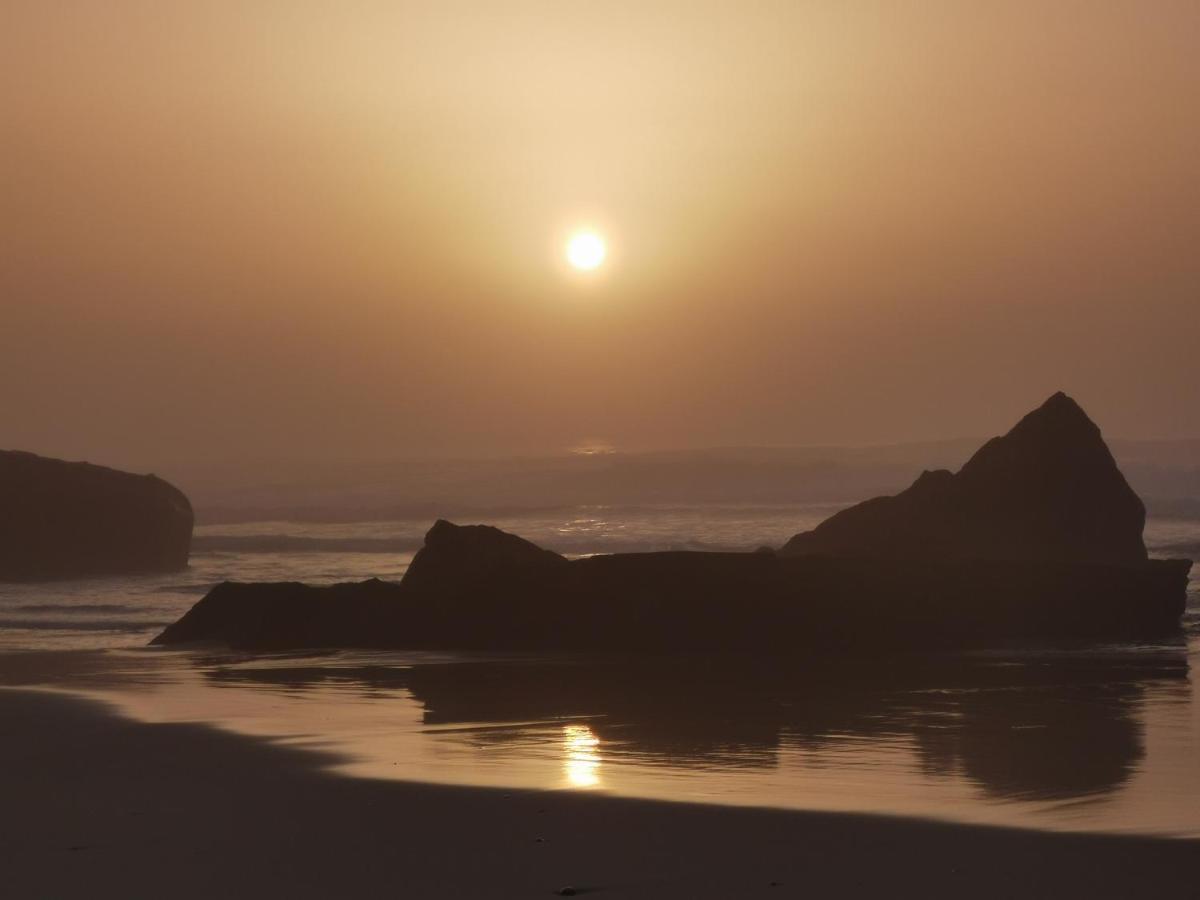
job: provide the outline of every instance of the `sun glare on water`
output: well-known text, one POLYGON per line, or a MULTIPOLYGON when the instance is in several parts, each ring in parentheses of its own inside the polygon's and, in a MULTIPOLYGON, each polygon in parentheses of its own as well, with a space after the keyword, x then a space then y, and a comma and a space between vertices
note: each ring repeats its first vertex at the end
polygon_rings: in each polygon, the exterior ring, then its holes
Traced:
POLYGON ((604 262, 607 250, 603 238, 594 231, 580 231, 573 234, 569 239, 566 246, 566 257, 571 266, 582 271, 588 271, 596 269, 604 262))

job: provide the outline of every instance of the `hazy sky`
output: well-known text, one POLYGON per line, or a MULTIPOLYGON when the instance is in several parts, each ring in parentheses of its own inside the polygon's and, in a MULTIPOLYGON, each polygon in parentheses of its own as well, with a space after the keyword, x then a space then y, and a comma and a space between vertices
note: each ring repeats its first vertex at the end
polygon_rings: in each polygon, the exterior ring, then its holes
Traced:
POLYGON ((0 16, 0 445, 144 468, 209 457, 374 457, 551 450, 600 439, 628 449, 740 444, 867 443, 996 432, 1059 387, 1075 395, 1110 434, 1134 437, 1200 436, 1200 4, 1195 0, 931 2, 405 2, 398 0, 212 0, 208 2, 7 0, 0 16), (610 242, 609 262, 593 277, 567 270, 561 244, 581 222, 600 228, 610 242))

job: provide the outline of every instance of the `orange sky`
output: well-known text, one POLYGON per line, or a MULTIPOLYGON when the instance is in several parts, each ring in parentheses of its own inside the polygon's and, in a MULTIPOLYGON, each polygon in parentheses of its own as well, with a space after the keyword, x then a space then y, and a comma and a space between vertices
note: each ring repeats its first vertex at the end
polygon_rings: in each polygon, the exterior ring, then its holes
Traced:
POLYGON ((625 448, 750 444, 865 443, 996 432, 1059 387, 1075 395, 1110 434, 1140 437, 1200 436, 1200 6, 1195 0, 956 2, 386 2, 382 0, 75 3, 9 0, 0 29, 0 405, 0 445, 144 468, 209 457, 374 457, 554 450, 597 439, 625 448), (611 260, 595 279, 565 272, 559 253, 571 226, 586 220, 604 228, 611 260))

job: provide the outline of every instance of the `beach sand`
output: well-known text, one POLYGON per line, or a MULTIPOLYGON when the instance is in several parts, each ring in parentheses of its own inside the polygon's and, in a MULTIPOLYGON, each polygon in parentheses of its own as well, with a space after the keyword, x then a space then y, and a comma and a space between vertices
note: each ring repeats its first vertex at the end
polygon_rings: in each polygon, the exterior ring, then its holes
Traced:
POLYGON ((860 896, 1014 898, 1193 896, 1200 863, 1200 842, 1136 837, 1055 834, 888 818, 659 803, 572 792, 505 791, 354 779, 325 771, 332 758, 198 725, 142 724, 118 717, 101 703, 49 691, 0 688, 0 895, 12 898, 217 898, 270 897, 537 898, 574 886, 579 896, 711 898, 860 896))

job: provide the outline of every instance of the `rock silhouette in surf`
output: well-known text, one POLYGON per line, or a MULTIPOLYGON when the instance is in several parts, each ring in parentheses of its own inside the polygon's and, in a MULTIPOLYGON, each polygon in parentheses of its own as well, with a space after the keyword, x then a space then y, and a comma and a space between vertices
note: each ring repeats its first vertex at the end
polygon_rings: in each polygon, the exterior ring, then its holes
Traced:
POLYGON ((0 451, 0 580, 27 580, 172 571, 187 567, 194 518, 190 501, 180 490, 154 475, 137 475, 90 464, 52 459, 21 451, 0 451))
POLYGON ((371 582, 317 588, 296 584, 221 584, 155 640, 162 645, 210 639, 248 648, 343 646, 499 649, 764 650, 782 654, 982 645, 1018 639, 1107 639, 1163 635, 1179 630, 1191 560, 1148 560, 1142 538, 1144 508, 1117 468, 1098 430, 1071 398, 1058 393, 1004 436, 988 442, 959 473, 927 473, 900 496, 871 500, 836 515, 811 532, 796 536, 778 553, 673 552, 612 554, 569 560, 495 528, 436 522, 400 585, 371 582))
POLYGON ((1142 536, 1146 509, 1120 471, 1099 430, 1075 401, 1060 391, 1026 416, 1011 431, 984 444, 957 473, 941 470, 924 472, 910 488, 895 496, 874 498, 839 512, 809 532, 796 535, 780 550, 783 555, 827 554, 840 556, 957 559, 1030 559, 1112 563, 1140 563, 1148 558, 1142 536))

